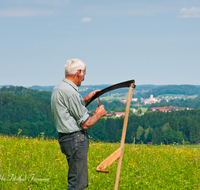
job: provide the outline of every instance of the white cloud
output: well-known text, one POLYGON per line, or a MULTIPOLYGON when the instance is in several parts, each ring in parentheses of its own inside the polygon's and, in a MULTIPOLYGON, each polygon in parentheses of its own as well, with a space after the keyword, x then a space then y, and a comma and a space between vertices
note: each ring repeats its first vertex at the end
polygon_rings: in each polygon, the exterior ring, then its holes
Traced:
POLYGON ((0 17, 25 17, 42 16, 47 16, 55 14, 55 12, 51 10, 34 9, 28 8, 19 8, 21 7, 16 8, 12 7, 13 8, 9 8, 1 10, 0 11, 0 17))
POLYGON ((182 8, 179 13, 178 17, 183 18, 200 18, 200 8, 197 8, 193 7, 189 9, 187 8, 182 8))
POLYGON ((85 17, 81 19, 80 22, 84 23, 91 22, 92 21, 91 17, 85 17))
POLYGON ((32 4, 33 5, 44 5, 57 6, 61 6, 69 4, 70 0, 8 0, 8 3, 15 4, 28 5, 32 4))

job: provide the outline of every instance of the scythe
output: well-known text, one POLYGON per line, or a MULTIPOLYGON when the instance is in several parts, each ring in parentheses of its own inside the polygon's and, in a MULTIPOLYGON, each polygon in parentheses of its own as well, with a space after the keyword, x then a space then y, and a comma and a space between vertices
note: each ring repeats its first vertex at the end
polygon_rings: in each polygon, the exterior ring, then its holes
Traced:
MULTIPOLYGON (((87 106, 95 99, 107 92, 120 88, 127 87, 129 87, 129 89, 126 106, 125 115, 124 120, 120 147, 103 161, 96 169, 97 172, 110 173, 110 170, 103 170, 106 168, 116 161, 118 158, 118 164, 114 190, 117 190, 118 188, 119 179, 121 167, 122 159, 123 156, 125 139, 127 126, 129 113, 130 104, 131 102, 133 89, 137 86, 135 86, 135 82, 134 80, 130 80, 125 82, 124 82, 113 85, 98 92, 86 105, 87 106)), ((100 100, 98 98, 98 105, 100 104, 100 100)))

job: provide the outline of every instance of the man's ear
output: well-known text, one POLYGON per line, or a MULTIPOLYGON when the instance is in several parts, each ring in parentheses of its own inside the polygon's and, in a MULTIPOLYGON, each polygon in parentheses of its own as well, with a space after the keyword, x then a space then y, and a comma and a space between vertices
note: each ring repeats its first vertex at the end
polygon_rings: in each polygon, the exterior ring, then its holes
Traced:
POLYGON ((81 69, 77 70, 77 75, 80 76, 81 76, 81 69))

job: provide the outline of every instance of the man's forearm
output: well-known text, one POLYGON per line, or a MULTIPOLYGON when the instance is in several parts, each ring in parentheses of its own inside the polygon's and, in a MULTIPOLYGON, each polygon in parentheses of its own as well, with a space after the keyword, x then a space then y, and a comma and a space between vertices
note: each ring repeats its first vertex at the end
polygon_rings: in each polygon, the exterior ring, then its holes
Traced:
POLYGON ((81 123, 81 127, 86 130, 87 129, 91 127, 102 117, 106 114, 106 112, 103 105, 100 105, 95 111, 93 116, 88 118, 84 123, 81 123))
POLYGON ((81 127, 85 130, 93 126, 93 125, 102 117, 97 114, 92 115, 94 116, 88 118, 84 123, 81 123, 81 127))

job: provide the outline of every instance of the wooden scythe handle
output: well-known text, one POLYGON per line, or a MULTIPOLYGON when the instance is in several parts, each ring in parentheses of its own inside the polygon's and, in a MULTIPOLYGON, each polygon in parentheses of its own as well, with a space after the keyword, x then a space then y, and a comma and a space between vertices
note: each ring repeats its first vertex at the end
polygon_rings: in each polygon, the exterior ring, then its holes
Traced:
POLYGON ((109 166, 118 159, 118 166, 117 171, 115 185, 115 189, 113 190, 117 190, 118 188, 119 179, 121 167, 122 160, 124 148, 125 139, 127 126, 129 113, 130 105, 131 102, 133 89, 135 88, 135 85, 133 81, 131 84, 129 80, 129 90, 127 100, 125 115, 122 134, 121 140, 121 144, 119 149, 118 149, 108 157, 98 166, 97 165, 96 171, 106 173, 110 173, 110 171, 108 170, 103 170, 109 166))
POLYGON ((121 144, 120 146, 121 150, 121 154, 118 161, 118 164, 116 177, 115 186, 114 190, 117 190, 118 188, 119 179, 121 167, 122 159, 124 150, 124 146, 126 133, 127 126, 129 113, 130 105, 132 97, 132 93, 134 88, 134 84, 131 84, 129 88, 128 96, 127 101, 125 115, 122 134, 121 140, 121 144))
POLYGON ((110 173, 110 170, 103 170, 106 168, 116 161, 120 156, 121 154, 121 147, 118 149, 108 157, 98 166, 97 166, 96 170, 97 172, 110 173))

